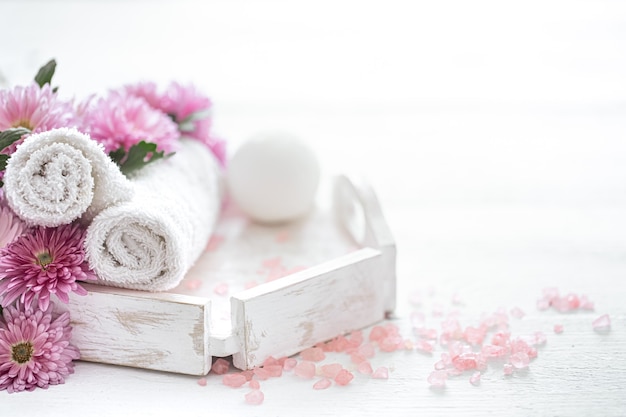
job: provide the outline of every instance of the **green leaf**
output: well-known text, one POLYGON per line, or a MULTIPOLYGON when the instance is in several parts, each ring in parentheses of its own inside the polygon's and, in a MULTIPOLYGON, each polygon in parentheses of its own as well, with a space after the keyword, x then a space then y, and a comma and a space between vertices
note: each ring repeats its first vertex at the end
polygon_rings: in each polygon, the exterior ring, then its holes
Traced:
POLYGON ((2 171, 6 169, 7 162, 9 158, 9 155, 4 154, 0 154, 0 171, 2 171))
POLYGON ((0 132, 0 151, 3 150, 21 138, 22 136, 31 132, 28 128, 19 127, 17 128, 11 128, 4 131, 0 132))
POLYGON ((56 61, 53 59, 46 64, 40 68, 37 74, 34 79, 41 88, 46 84, 50 84, 56 68, 56 61))
POLYGON ((148 142, 142 141, 137 144, 132 146, 127 153, 122 147, 109 153, 109 155, 114 162, 119 165, 122 173, 127 176, 134 172, 155 161, 161 159, 165 156, 163 151, 159 152, 156 151, 157 144, 148 142))

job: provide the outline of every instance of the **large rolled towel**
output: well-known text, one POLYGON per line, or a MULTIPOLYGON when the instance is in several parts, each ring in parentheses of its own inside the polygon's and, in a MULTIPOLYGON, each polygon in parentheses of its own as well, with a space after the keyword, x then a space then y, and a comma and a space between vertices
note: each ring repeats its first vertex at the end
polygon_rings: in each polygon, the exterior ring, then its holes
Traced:
POLYGON ((203 251, 210 237, 221 206, 221 172, 215 157, 207 147, 196 141, 183 139, 179 150, 171 157, 155 162, 139 171, 131 180, 135 189, 135 196, 129 201, 102 211, 88 227, 85 245, 88 260, 102 284, 148 291, 162 291, 176 286, 203 251))
POLYGON ((28 136, 11 156, 8 161, 4 178, 4 190, 9 205, 18 216, 30 224, 52 227, 70 223, 79 217, 88 222, 106 207, 130 199, 134 192, 131 184, 105 152, 103 147, 86 135, 70 128, 60 128, 28 136))

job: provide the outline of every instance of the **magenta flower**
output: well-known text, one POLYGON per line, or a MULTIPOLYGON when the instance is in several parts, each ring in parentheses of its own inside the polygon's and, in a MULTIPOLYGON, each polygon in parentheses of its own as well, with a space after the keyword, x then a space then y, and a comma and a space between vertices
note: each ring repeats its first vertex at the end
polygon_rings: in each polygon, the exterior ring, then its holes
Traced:
POLYGON ((83 131, 91 136, 95 140, 103 144, 107 153, 123 147, 127 152, 134 145, 142 141, 156 143, 158 151, 173 152, 176 148, 176 143, 179 138, 179 134, 175 123, 165 114, 151 107, 143 98, 113 91, 105 98, 101 98, 86 109, 81 110, 83 114, 83 131))
MULTIPOLYGON (((42 88, 34 83, 26 87, 18 86, 8 90, 0 90, 0 131, 16 127, 24 127, 35 133, 49 130, 60 127, 68 127, 75 126, 76 122, 71 103, 60 100, 47 83, 42 88)), ((17 143, 14 143, 5 153, 11 153, 16 149, 17 143)))
POLYGON ((6 206, 0 200, 0 248, 5 247, 23 233, 26 228, 25 224, 14 213, 10 208, 6 206))
POLYGON ((85 253, 83 245, 86 231, 76 223, 52 228, 37 227, 30 233, 20 236, 13 242, 0 250, 0 294, 2 298, 0 305, 5 306, 10 305, 18 298, 28 309, 37 297, 39 309, 46 310, 50 302, 50 297, 53 293, 64 303, 69 303, 69 293, 74 292, 80 295, 87 295, 86 290, 75 281, 96 279, 95 273, 90 269, 85 259, 85 253))
POLYGON ((63 384, 66 377, 74 372, 72 361, 80 357, 78 349, 70 344, 71 331, 69 314, 65 313, 53 318, 50 307, 43 311, 35 309, 25 308, 21 303, 3 309, 3 321, 0 317, 0 390, 6 390, 10 393, 24 391, 31 391, 38 387, 46 389, 50 385, 63 384))
POLYGON ((211 110, 212 104, 209 98, 201 94, 193 85, 184 86, 173 81, 163 94, 159 94, 156 84, 147 82, 137 84, 124 86, 124 90, 127 94, 143 98, 154 108, 168 114, 177 125, 181 135, 198 140, 206 145, 214 154, 223 167, 225 164, 226 154, 225 141, 216 138, 210 133, 211 125, 211 110))

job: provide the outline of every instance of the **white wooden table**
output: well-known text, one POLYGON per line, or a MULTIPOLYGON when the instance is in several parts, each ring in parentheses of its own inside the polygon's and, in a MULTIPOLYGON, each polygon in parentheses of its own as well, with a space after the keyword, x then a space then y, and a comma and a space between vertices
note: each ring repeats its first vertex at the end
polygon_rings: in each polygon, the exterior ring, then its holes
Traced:
MULTIPOLYGON (((23 83, 52 55, 60 62, 55 80, 66 96, 85 94, 139 79, 194 81, 209 93, 215 102, 215 128, 235 146, 253 133, 275 127, 304 136, 314 143, 327 173, 349 170, 365 172, 377 190, 398 245, 398 310, 391 320, 411 339, 411 313, 420 311, 434 327, 441 322, 432 310, 458 310, 462 325, 474 324, 481 313, 519 306, 527 316, 510 320, 512 333, 521 335, 543 330, 549 339, 527 371, 506 379, 495 364, 486 371, 478 388, 469 384, 467 375, 449 380, 445 391, 430 389, 426 380, 442 350, 438 347, 433 357, 415 352, 379 353, 372 364, 391 368, 389 380, 372 380, 358 374, 349 386, 314 391, 311 382, 291 375, 260 382, 266 399, 260 407, 244 404, 246 390, 224 387, 219 376, 209 374, 205 388, 194 377, 81 362, 64 385, 22 394, 0 393, 0 415, 170 415, 184 411, 190 415, 518 415, 577 416, 626 414, 626 283, 626 165, 623 161, 626 150, 626 5, 615 1, 467 2, 462 1, 365 3, 356 1, 272 2, 94 2, 3 1, 0 5, 0 72, 10 83, 23 83), (587 295, 595 304, 595 311, 564 314, 537 311, 535 304, 545 286, 587 295), (609 334, 598 334, 590 328, 593 318, 608 312, 613 323, 609 334), (560 336, 551 331, 558 322, 566 328, 560 336), (421 295, 421 306, 409 302, 416 291, 421 295), (452 305, 456 293, 462 304, 452 305)), ((352 366, 346 355, 328 358, 352 366)))

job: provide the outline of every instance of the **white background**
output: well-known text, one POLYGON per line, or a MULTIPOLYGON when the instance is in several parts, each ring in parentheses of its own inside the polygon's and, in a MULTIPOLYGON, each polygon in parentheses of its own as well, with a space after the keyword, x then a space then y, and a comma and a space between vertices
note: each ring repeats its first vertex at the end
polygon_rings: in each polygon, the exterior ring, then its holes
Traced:
POLYGON ((543 330, 550 338, 527 374, 505 379, 498 368, 490 369, 479 388, 472 387, 465 377, 451 381, 444 392, 430 390, 425 380, 437 358, 404 352, 376 357, 380 364, 394 367, 388 382, 357 379, 348 387, 313 392, 309 382, 287 377, 262 384, 267 400, 260 408, 243 404, 243 391, 222 387, 219 377, 209 376, 209 387, 197 387, 196 378, 79 362, 65 385, 28 394, 0 394, 1 415, 167 414, 180 409, 191 415, 486 415, 622 415, 626 413, 625 313, 626 233, 626 3, 619 1, 265 1, 91 1, 0 1, 0 75, 11 85, 27 82, 47 59, 55 57, 59 63, 55 80, 65 97, 78 97, 139 80, 194 82, 213 98, 215 130, 230 142, 232 151, 251 134, 268 129, 288 130, 312 142, 327 173, 350 170, 365 172, 377 190, 398 243, 399 306, 395 323, 410 337, 408 294, 415 289, 429 295, 420 310, 428 316, 437 296, 447 307, 453 292, 462 296, 466 318, 502 306, 520 306, 528 315, 514 324, 519 332, 543 330), (546 286, 587 294, 596 304, 596 312, 561 315, 537 312, 534 303, 546 286), (603 312, 612 315, 611 333, 601 336, 591 331, 591 320, 603 312), (556 337, 550 329, 557 321, 566 325, 565 334, 556 337))

